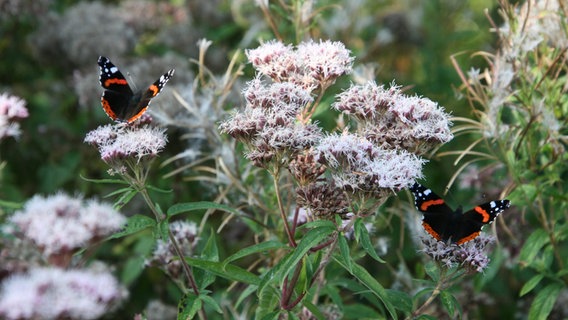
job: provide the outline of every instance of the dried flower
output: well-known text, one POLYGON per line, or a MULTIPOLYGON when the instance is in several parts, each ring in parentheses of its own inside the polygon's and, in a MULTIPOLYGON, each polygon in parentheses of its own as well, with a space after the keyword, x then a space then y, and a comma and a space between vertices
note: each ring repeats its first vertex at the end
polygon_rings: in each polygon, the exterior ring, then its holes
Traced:
POLYGON ((46 255, 67 253, 88 245, 120 229, 126 221, 125 217, 116 211, 110 204, 102 203, 92 200, 85 201, 79 197, 74 198, 61 193, 47 197, 36 195, 25 203, 24 208, 10 217, 10 221, 18 226, 25 238, 32 240, 42 251, 46 255))
POLYGON ((326 167, 320 163, 316 161, 314 152, 311 148, 310 150, 298 155, 290 161, 288 168, 292 175, 296 180, 302 186, 315 181, 320 176, 325 172, 326 167))
POLYGON ((107 272, 84 270, 66 270, 55 268, 36 268, 25 274, 15 275, 3 282, 0 294, 0 316, 5 319, 96 319, 112 311, 128 294, 125 288, 119 284, 112 274, 107 272))
POLYGON ((16 96, 14 96, 4 93, 0 95, 0 139, 11 136, 17 138, 20 134, 20 126, 16 121, 23 119, 28 117, 28 111, 26 107, 25 108, 26 103, 24 100, 16 96))
POLYGON ((344 215, 349 211, 349 203, 344 193, 344 191, 336 187, 333 183, 323 182, 316 182, 307 185, 298 187, 296 191, 297 195, 297 205, 302 207, 308 209, 312 216, 320 218, 334 219, 335 214, 344 215))
MULTIPOLYGON (((165 269, 168 275, 175 279, 181 277, 182 273, 182 265, 170 239, 166 241, 162 240, 158 240, 156 247, 152 253, 152 257, 145 262, 145 264, 159 267, 165 269)), ((176 240, 184 256, 190 256, 197 243, 197 227, 195 223, 183 221, 176 221, 170 224, 170 229, 176 240)))
POLYGON ((465 268, 470 273, 481 272, 489 265, 489 259, 485 253, 484 250, 487 245, 494 242, 494 237, 483 234, 470 241, 460 245, 447 243, 437 240, 426 234, 422 234, 421 239, 424 247, 421 251, 432 257, 435 261, 439 261, 448 268, 459 267, 465 268))

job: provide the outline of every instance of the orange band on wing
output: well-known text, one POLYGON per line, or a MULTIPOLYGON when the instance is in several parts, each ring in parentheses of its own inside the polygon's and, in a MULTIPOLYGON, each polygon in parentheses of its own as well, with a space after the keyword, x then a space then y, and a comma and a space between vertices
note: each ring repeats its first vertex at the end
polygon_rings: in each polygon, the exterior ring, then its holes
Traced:
POLYGON ((107 114, 112 120, 116 120, 117 118, 116 114, 114 113, 109 104, 107 100, 103 99, 101 99, 101 103, 103 107, 104 110, 107 114))
POLYGON ((478 206, 474 208, 474 211, 478 213, 483 216, 482 222, 485 223, 489 222, 490 218, 490 216, 488 212, 480 207, 481 206, 478 206))
POLYGON ((441 236, 435 231, 433 229, 429 224, 423 221, 422 224, 423 227, 427 233, 428 233, 434 238, 439 241, 441 241, 441 236))
POLYGON ((159 92, 159 88, 155 85, 151 85, 149 88, 149 90, 153 92, 152 97, 155 97, 159 92))
POLYGON ((148 107, 147 105, 146 107, 141 110, 140 111, 140 112, 130 118, 126 120, 128 123, 132 123, 133 122, 139 118, 144 114, 148 107))
POLYGON ((425 201, 421 204, 420 209, 422 211, 427 211, 428 207, 429 207, 433 205, 441 205, 445 203, 446 202, 442 199, 438 199, 434 200, 425 201))
POLYGON ((115 78, 112 78, 105 80, 104 85, 106 87, 108 87, 113 84, 124 85, 128 85, 126 79, 115 78))
POLYGON ((458 240, 456 243, 459 245, 463 244, 464 243, 472 240, 476 238, 480 235, 480 231, 473 233, 468 236, 458 240))

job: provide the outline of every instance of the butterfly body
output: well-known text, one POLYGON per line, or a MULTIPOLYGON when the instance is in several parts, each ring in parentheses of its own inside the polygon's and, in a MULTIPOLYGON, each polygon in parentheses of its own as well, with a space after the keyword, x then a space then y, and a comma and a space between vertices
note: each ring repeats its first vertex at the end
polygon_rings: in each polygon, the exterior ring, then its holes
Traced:
POLYGON ((454 243, 459 245, 474 239, 480 234, 482 227, 493 222, 498 215, 510 206, 509 200, 496 200, 479 205, 470 210, 463 212, 461 206, 455 211, 450 208, 441 197, 437 195, 431 190, 417 183, 415 183, 410 189, 414 196, 416 208, 423 213, 423 217, 422 224, 426 232, 439 241, 454 243))
POLYGON ((101 103, 104 110, 111 119, 120 122, 125 122, 130 123, 142 116, 147 109, 152 98, 158 95, 168 81, 170 80, 174 73, 174 69, 170 70, 153 83, 147 89, 135 92, 131 89, 126 79, 117 67, 106 57, 100 56, 98 60, 98 64, 100 68, 100 76, 99 80, 101 85, 105 90, 101 98, 101 103))

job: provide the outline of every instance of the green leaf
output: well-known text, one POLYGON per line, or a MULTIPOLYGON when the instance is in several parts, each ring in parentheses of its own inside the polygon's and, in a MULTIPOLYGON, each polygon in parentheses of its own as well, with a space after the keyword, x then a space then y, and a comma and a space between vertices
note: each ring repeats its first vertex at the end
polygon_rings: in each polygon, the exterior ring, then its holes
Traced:
MULTIPOLYGON (((389 313, 391 319, 397 319, 397 314, 394 307, 390 301, 388 293, 385 289, 374 277, 370 275, 368 271, 357 263, 353 263, 352 270, 351 274, 354 276, 378 298, 379 298, 389 313)), ((334 257, 337 262, 347 270, 345 261, 342 261, 342 259, 337 259, 340 255, 335 255, 334 257)))
POLYGON ((445 290, 441 291, 439 296, 442 303, 444 307, 447 311, 450 318, 454 318, 454 315, 456 311, 456 309, 459 310, 459 304, 458 302, 452 294, 445 290))
POLYGON ((185 259, 190 266, 197 268, 203 269, 216 275, 223 278, 234 281, 255 285, 260 285, 260 278, 252 273, 241 268, 230 264, 225 265, 220 262, 210 261, 196 258, 186 257, 185 259))
POLYGON ((288 248, 288 246, 278 241, 266 241, 264 242, 250 246, 240 250, 234 254, 225 259, 223 264, 227 264, 234 261, 239 259, 253 254, 260 253, 272 250, 280 249, 284 248, 288 248))
POLYGON ((319 320, 323 320, 327 319, 325 315, 317 308, 317 306, 310 302, 309 299, 304 299, 302 303, 304 307, 306 307, 312 314, 315 318, 319 320))
POLYGON ((240 304, 249 296, 257 290, 258 286, 254 285, 249 285, 243 290, 241 290, 241 293, 236 301, 235 305, 234 306, 235 309, 239 308, 240 304))
POLYGON ((217 313, 221 314, 223 313, 222 309, 218 303, 211 297, 207 295, 202 295, 204 294, 200 295, 200 299, 208 306, 215 310, 217 313))
POLYGON ((167 212, 167 216, 170 217, 187 212, 191 211, 200 210, 207 210, 212 209, 229 212, 240 216, 242 215, 239 211, 233 208, 226 205, 216 203, 214 202, 203 201, 199 202, 183 203, 176 204, 170 207, 167 212))
POLYGON ((181 298, 178 303, 178 311, 177 320, 183 320, 194 319, 197 312, 201 309, 202 305, 202 301, 196 296, 192 294, 186 293, 181 298))
POLYGON ((535 261, 536 256, 541 253, 542 248, 549 243, 550 239, 547 233, 542 229, 538 229, 533 232, 525 242, 519 256, 519 260, 524 263, 528 265, 535 261))
POLYGON ((82 175, 80 175, 81 179, 82 179, 86 181, 95 183, 100 184, 123 184, 127 185, 129 184, 128 182, 121 179, 97 179, 87 178, 82 175))
POLYGON ((23 204, 19 202, 15 202, 3 200, 0 200, 0 207, 8 209, 15 210, 19 209, 23 207, 23 204))
POLYGON ((174 191, 171 189, 162 189, 154 186, 148 185, 146 187, 148 190, 155 191, 155 192, 167 194, 167 193, 171 193, 174 191))
POLYGON ((143 271, 145 269, 144 266, 145 259, 141 256, 132 257, 127 259, 121 274, 121 279, 124 284, 128 285, 133 283, 143 271))
POLYGON ((345 261, 346 269, 348 272, 352 273, 352 265, 353 261, 350 252, 349 246, 345 237, 343 234, 340 234, 338 240, 339 250, 340 248, 340 253, 342 256, 343 261, 345 261))
POLYGON ((279 264, 280 268, 278 270, 278 264, 274 269, 277 269, 276 273, 276 277, 281 281, 297 266, 302 258, 307 254, 309 250, 318 244, 325 239, 335 231, 335 226, 322 226, 309 230, 304 236, 298 245, 287 259, 282 259, 283 263, 279 264))
POLYGON ((396 309, 400 310, 406 313, 408 313, 412 312, 413 305, 411 297, 406 293, 400 291, 389 289, 387 289, 388 299, 393 305, 396 309))
POLYGON ((279 301, 279 297, 278 293, 275 289, 270 287, 266 287, 266 288, 260 291, 258 295, 258 306, 255 313, 255 319, 278 319, 278 315, 280 314, 280 311, 273 311, 278 309, 279 301))
POLYGON ((528 314, 528 319, 533 320, 546 320, 552 309, 563 286, 558 283, 554 283, 547 286, 540 290, 533 301, 528 314))
POLYGON ((169 239, 169 226, 167 218, 166 220, 160 221, 158 225, 154 228, 154 234, 157 239, 160 239, 164 241, 168 241, 169 239))
POLYGON ((427 263, 426 263, 424 267, 424 269, 427 275, 435 282, 436 282, 439 280, 440 276, 440 271, 436 263, 435 263, 431 261, 427 263))
POLYGON ((363 219, 357 218, 354 225, 355 235, 356 239, 361 245, 367 254, 377 261, 382 263, 386 262, 378 256, 371 242, 370 237, 368 231, 363 222, 363 219))
POLYGON ((126 224, 121 231, 115 233, 107 238, 107 240, 121 238, 155 226, 156 224, 155 220, 143 215, 134 215, 129 217, 126 224))
POLYGON ((519 296, 521 297, 533 290, 540 282, 544 277, 544 275, 542 274, 537 274, 528 281, 525 283, 520 292, 519 296))
POLYGON ((130 189, 130 191, 123 193, 121 197, 116 201, 114 205, 115 209, 119 210, 121 208, 125 205, 129 203, 132 198, 139 192, 133 189, 130 189))
MULTIPOLYGON (((212 230, 202 251, 200 259, 208 261, 217 262, 219 261, 219 254, 215 236, 215 232, 212 230)), ((205 269, 198 269, 194 271, 196 280, 198 283, 200 289, 202 290, 214 282, 215 278, 214 274, 205 269)))

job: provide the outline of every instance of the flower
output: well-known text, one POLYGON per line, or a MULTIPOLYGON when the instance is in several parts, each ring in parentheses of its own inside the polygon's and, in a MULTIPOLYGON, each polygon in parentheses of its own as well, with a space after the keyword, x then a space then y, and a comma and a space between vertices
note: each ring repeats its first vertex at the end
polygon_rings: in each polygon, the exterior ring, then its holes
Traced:
POLYGON ((164 129, 141 124, 148 120, 149 116, 143 115, 134 125, 112 124, 101 126, 87 134, 84 141, 98 148, 103 161, 111 166, 115 171, 120 172, 120 168, 124 167, 124 160, 135 160, 139 162, 144 159, 153 159, 163 150, 167 142, 167 137, 164 129))
POLYGON ((29 117, 28 109, 25 107, 26 103, 24 100, 16 96, 14 96, 4 93, 0 95, 0 139, 11 136, 17 138, 20 134, 20 126, 16 121, 29 117))
POLYGON ((221 123, 220 128, 222 132, 227 133, 236 139, 245 143, 249 150, 246 157, 259 167, 264 167, 276 159, 284 159, 288 156, 292 156, 315 145, 321 136, 321 129, 315 124, 304 124, 297 121, 298 116, 302 110, 312 99, 309 93, 302 88, 289 82, 267 84, 257 78, 249 82, 243 93, 246 101, 245 111, 235 113, 232 117, 221 123))
POLYGON ((113 310, 128 294, 125 288, 119 284, 112 274, 104 271, 78 270, 65 270, 57 268, 36 268, 25 274, 19 274, 11 277, 3 282, 0 294, 0 316, 5 319, 61 319, 65 318, 78 319, 96 319, 113 310))
POLYGON ((32 240, 42 251, 46 256, 74 251, 75 249, 86 246, 93 242, 105 237, 121 228, 127 220, 110 205, 92 200, 85 201, 79 197, 71 197, 61 192, 52 196, 45 197, 37 195, 26 202, 22 210, 16 212, 10 217, 10 221, 19 227, 25 238, 32 240))
POLYGON ((309 211, 312 216, 333 220, 336 213, 342 216, 348 213, 349 207, 349 203, 343 191, 335 186, 333 183, 320 182, 317 182, 296 188, 297 200, 296 199, 297 205, 310 210, 309 211))
POLYGON ((374 82, 369 82, 364 85, 352 85, 349 89, 338 95, 338 100, 332 106, 339 111, 354 118, 359 124, 359 132, 374 143, 389 148, 402 148, 417 154, 423 154, 435 147, 451 140, 453 136, 450 131, 449 115, 434 102, 427 98, 407 96, 401 93, 400 88, 394 84, 386 90, 383 85, 379 86, 374 82))
POLYGON ((362 191, 382 195, 389 190, 397 191, 410 185, 416 179, 422 176, 421 170, 424 160, 415 155, 403 150, 394 150, 377 147, 366 138, 350 133, 344 133, 340 135, 332 134, 322 139, 316 149, 319 154, 319 160, 329 168, 336 184, 347 191, 354 192, 362 191))
POLYGON ((422 234, 421 239, 424 247, 421 251, 425 253, 435 260, 440 262, 449 268, 452 268, 457 266, 465 268, 470 273, 477 272, 481 272, 489 265, 489 259, 485 253, 484 250, 487 245, 494 242, 494 237, 482 234, 474 239, 460 245, 435 240, 430 235, 422 234))
POLYGON ((316 87, 326 88, 335 82, 338 77, 345 74, 349 74, 352 70, 352 63, 354 58, 350 56, 350 53, 341 42, 323 41, 316 42, 312 40, 300 43, 295 50, 291 45, 284 45, 282 42, 274 40, 261 45, 255 49, 246 50, 246 55, 257 71, 269 77, 276 82, 290 82, 312 92, 316 87))
MULTIPOLYGON (((164 240, 158 240, 158 241, 150 259, 146 260, 145 264, 164 268, 168 274, 175 279, 181 277, 182 271, 182 265, 170 239, 164 240)), ((178 244, 184 256, 190 256, 197 243, 197 227, 195 223, 183 221, 176 221, 170 224, 170 229, 178 244)))

